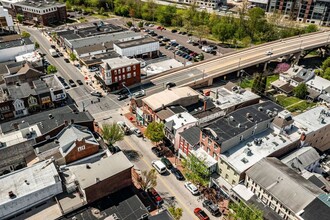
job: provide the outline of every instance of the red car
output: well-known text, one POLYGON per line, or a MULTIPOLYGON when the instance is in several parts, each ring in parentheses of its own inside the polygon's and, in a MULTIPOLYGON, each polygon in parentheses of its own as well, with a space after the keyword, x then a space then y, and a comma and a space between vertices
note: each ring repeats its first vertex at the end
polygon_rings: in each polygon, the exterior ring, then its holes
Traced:
POLYGON ((153 188, 151 188, 147 190, 149 194, 149 195, 155 203, 159 205, 159 204, 163 203, 163 200, 156 190, 153 188))
POLYGON ((157 29, 160 30, 164 27, 158 26, 157 29))
POLYGON ((197 219, 204 220, 209 220, 209 218, 207 214, 201 209, 199 208, 195 208, 194 211, 195 215, 199 218, 197 219))

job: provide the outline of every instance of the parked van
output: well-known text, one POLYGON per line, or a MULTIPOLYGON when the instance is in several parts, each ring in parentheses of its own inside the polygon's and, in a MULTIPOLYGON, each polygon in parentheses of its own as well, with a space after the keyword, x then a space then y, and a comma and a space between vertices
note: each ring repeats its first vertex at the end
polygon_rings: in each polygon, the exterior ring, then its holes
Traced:
POLYGON ((159 174, 162 174, 166 172, 166 166, 159 160, 154 160, 156 161, 152 161, 152 166, 156 169, 159 174))

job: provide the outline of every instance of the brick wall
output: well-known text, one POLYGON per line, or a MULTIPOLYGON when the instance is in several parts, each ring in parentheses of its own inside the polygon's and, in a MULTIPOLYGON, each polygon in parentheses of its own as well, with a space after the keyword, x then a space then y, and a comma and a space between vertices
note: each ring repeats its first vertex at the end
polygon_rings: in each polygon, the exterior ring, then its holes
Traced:
POLYGON ((76 140, 75 144, 76 146, 65 156, 65 160, 67 164, 74 161, 81 159, 96 153, 99 151, 99 145, 91 144, 85 142, 85 140, 80 140, 82 141, 76 140))

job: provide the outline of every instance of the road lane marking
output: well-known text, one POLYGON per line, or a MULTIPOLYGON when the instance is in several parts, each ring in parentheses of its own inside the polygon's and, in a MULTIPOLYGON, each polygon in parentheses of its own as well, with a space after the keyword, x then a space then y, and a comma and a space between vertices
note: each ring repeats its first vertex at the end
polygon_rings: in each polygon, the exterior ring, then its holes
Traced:
MULTIPOLYGON (((190 210, 182 201, 180 198, 176 197, 176 199, 186 211, 192 218, 193 216, 193 219, 196 219, 196 216, 193 215, 190 210)), ((161 178, 158 178, 163 184, 168 191, 174 196, 175 196, 175 194, 171 189, 169 185, 161 178)), ((132 145, 129 141, 125 140, 127 139, 125 136, 124 140, 133 150, 138 151, 140 150, 138 149, 132 145)), ((151 169, 153 169, 153 167, 143 158, 145 157, 141 157, 142 161, 151 169)), ((159 174, 158 176, 160 176, 159 174)))

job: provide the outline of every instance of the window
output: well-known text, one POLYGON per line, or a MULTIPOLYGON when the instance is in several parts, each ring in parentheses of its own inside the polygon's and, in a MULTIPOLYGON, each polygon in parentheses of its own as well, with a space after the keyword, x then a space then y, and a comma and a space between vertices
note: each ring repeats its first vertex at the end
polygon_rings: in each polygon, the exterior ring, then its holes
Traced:
POLYGON ((120 82, 121 80, 121 76, 120 74, 118 78, 119 80, 120 82))
POLYGON ((122 73, 125 73, 125 68, 122 68, 122 73))
POLYGON ((131 71, 131 67, 128 67, 126 68, 128 72, 131 71))
POLYGON ((133 77, 136 77, 136 72, 133 72, 133 77))
POLYGON ((116 83, 118 80, 116 75, 115 80, 116 83))
POLYGON ((117 75, 117 70, 114 70, 114 74, 117 75))
POLYGON ((207 149, 207 153, 210 153, 210 148, 208 147, 207 149))
POLYGON ((136 66, 134 64, 133 66, 133 70, 136 70, 136 66))
POLYGON ((126 76, 127 75, 123 75, 123 80, 125 80, 126 76))
POLYGON ((232 185, 235 185, 236 183, 236 181, 234 180, 232 180, 232 185))
POLYGON ((217 154, 215 153, 213 153, 214 160, 215 159, 217 158, 217 154))
POLYGON ((227 173, 225 176, 226 181, 227 179, 228 181, 229 176, 227 173))
POLYGON ((127 75, 127 79, 131 78, 131 73, 128 73, 127 75))
POLYGON ((209 138, 208 140, 208 145, 211 145, 212 143, 212 142, 209 138))
POLYGON ((223 173, 222 172, 222 169, 219 168, 219 174, 223 173))
POLYGON ((121 69, 118 69, 118 74, 121 74, 121 69))

